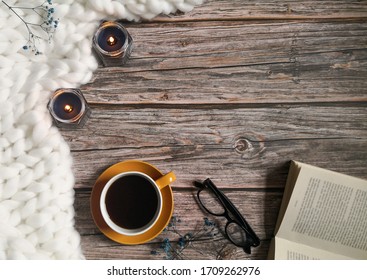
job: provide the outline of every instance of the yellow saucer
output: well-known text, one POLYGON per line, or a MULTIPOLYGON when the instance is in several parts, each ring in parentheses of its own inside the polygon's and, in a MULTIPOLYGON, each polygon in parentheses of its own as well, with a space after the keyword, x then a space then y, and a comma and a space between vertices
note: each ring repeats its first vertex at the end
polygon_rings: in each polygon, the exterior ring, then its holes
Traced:
POLYGON ((162 193, 163 205, 161 214, 154 226, 144 233, 134 236, 128 236, 116 232, 109 227, 102 217, 100 206, 100 197, 102 190, 107 182, 113 177, 121 172, 138 171, 146 174, 155 180, 164 175, 155 167, 145 162, 134 160, 128 160, 115 164, 104 171, 97 180, 93 188, 91 195, 91 210, 94 221, 103 234, 112 240, 119 243, 128 245, 141 244, 153 239, 160 234, 170 221, 173 211, 173 195, 171 187, 167 186, 162 189, 162 193))

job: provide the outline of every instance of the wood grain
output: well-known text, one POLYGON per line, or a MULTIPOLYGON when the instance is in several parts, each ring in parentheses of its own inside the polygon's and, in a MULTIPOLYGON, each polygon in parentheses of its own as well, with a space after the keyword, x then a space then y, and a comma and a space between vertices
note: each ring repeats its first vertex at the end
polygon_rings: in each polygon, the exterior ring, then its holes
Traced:
POLYGON ((332 23, 310 22, 250 24, 237 22, 207 22, 175 24, 142 24, 129 28, 134 37, 135 47, 131 59, 126 67, 114 68, 99 68, 91 82, 81 87, 89 102, 99 104, 221 104, 225 102, 233 104, 272 103, 332 102, 367 101, 366 89, 367 85, 367 22, 359 23, 332 23))
POLYGON ((344 19, 366 17, 367 13, 367 1, 302 1, 292 0, 288 1, 266 0, 254 1, 232 0, 216 0, 214 1, 205 1, 203 5, 196 8, 191 12, 186 14, 179 13, 174 16, 164 16, 154 19, 162 21, 167 20, 172 21, 209 20, 217 19, 226 20, 239 20, 260 19, 264 20, 275 19, 280 19, 284 20, 291 19, 336 19, 344 19))
POLYGON ((75 130, 62 129, 61 133, 70 146, 74 160, 76 227, 81 234, 83 251, 87 259, 265 259, 273 232, 291 159, 297 160, 354 176, 367 179, 367 1, 275 1, 210 0, 188 13, 178 13, 138 23, 124 23, 135 40, 131 59, 122 67, 98 68, 89 84, 80 86, 92 110, 92 115, 83 129, 75 130), (91 217, 89 205, 90 192, 96 179, 108 166, 127 159, 138 159, 150 162, 164 172, 175 170, 178 179, 173 185, 175 204, 174 217, 169 227, 159 236, 147 244, 135 246, 125 246, 109 240, 96 227, 91 217), (192 180, 211 178, 228 196, 245 216, 258 234, 262 243, 250 256, 229 243, 221 230, 225 221, 213 218, 202 211, 196 203, 192 180), (204 217, 216 223, 213 236, 205 225, 204 217), (179 238, 194 236, 182 244, 179 238))

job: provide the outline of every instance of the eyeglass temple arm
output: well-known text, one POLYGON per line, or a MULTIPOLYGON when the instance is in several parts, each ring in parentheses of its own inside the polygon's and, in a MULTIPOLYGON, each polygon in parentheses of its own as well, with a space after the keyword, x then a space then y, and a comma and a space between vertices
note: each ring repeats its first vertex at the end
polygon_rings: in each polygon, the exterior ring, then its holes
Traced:
POLYGON ((225 206, 231 213, 235 218, 236 220, 242 224, 251 235, 255 244, 259 245, 260 241, 260 240, 249 224, 247 222, 240 212, 238 210, 228 198, 218 189, 212 181, 208 178, 202 183, 205 185, 213 191, 218 197, 225 206))

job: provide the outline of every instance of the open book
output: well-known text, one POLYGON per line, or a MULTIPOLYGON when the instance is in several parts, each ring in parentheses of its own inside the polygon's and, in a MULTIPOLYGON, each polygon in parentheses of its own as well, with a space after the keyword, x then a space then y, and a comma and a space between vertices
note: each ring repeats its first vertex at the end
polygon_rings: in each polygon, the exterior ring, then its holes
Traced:
POLYGON ((292 161, 275 230, 275 236, 272 240, 269 252, 269 259, 367 259, 367 181, 298 162, 292 161))

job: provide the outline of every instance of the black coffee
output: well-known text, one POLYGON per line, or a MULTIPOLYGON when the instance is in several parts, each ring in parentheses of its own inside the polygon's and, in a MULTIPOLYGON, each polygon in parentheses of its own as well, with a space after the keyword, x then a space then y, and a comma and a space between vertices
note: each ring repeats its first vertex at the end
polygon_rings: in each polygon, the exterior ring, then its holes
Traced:
POLYGON ((137 175, 127 175, 118 179, 111 185, 106 194, 106 209, 112 221, 119 226, 126 229, 138 229, 148 224, 154 217, 159 206, 158 199, 158 195, 153 184, 144 177, 137 175))

